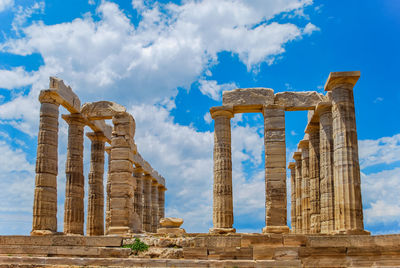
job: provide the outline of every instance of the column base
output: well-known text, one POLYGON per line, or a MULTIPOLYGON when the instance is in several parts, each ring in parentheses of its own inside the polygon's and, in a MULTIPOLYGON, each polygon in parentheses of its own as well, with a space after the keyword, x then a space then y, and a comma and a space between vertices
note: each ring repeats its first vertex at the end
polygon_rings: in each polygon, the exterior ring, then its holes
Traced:
POLYGON ((58 234, 58 233, 53 231, 47 230, 32 230, 30 234, 32 236, 38 236, 53 235, 58 234))
POLYGON ((289 233, 290 230, 288 226, 267 226, 263 228, 262 231, 263 234, 284 234, 289 233))
POLYGON ((236 229, 234 228, 210 228, 209 231, 210 234, 218 234, 235 233, 236 231, 236 229))
POLYGON ((337 230, 333 232, 333 234, 338 235, 368 235, 372 234, 368 231, 364 230, 337 230))
POLYGON ((131 233, 131 231, 129 227, 110 227, 108 230, 107 235, 114 235, 129 236, 131 233))

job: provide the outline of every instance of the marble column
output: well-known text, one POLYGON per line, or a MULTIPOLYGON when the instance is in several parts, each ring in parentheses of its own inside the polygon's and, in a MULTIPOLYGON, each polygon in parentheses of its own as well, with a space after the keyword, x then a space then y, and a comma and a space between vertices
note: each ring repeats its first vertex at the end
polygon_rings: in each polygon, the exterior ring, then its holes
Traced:
POLYGON ((295 184, 296 204, 296 233, 303 233, 302 220, 302 168, 302 161, 301 152, 295 152, 293 156, 293 157, 295 161, 295 184))
POLYGON ((143 169, 138 167, 134 169, 133 174, 134 179, 136 182, 136 186, 134 190, 134 210, 137 215, 139 219, 138 231, 139 230, 143 230, 143 169))
POLYGON ((265 184, 266 198, 265 207, 266 215, 265 222, 266 226, 262 229, 263 233, 289 233, 289 228, 287 225, 287 207, 286 184, 286 155, 285 132, 285 111, 281 106, 271 105, 263 108, 264 123, 265 158, 265 184))
POLYGON ((86 234, 89 236, 104 235, 104 188, 103 184, 104 168, 104 154, 106 138, 101 132, 92 132, 86 134, 91 141, 91 155, 90 170, 88 178, 89 183, 88 198, 88 205, 86 230, 86 234))
MULTIPOLYGON (((160 219, 165 217, 165 193, 166 189, 163 185, 159 185, 158 192, 158 217, 159 221, 160 219)), ((160 228, 160 225, 158 221, 157 226, 157 228, 160 228)))
POLYGON ((232 185, 232 171, 231 148, 231 130, 230 119, 234 116, 232 108, 227 107, 215 107, 210 110, 211 115, 214 120, 214 174, 213 197, 213 228, 210 229, 210 233, 226 233, 235 232, 233 225, 233 208, 232 185))
POLYGON ((291 231, 292 233, 296 233, 296 186, 295 181, 296 179, 295 164, 294 162, 290 162, 288 166, 291 172, 291 231))
POLYGON ((106 191, 106 195, 105 222, 105 233, 107 236, 110 224, 110 213, 111 215, 110 206, 110 188, 111 184, 110 179, 110 173, 111 153, 111 148, 112 147, 108 146, 104 148, 107 153, 107 176, 106 191))
POLYGON ((302 178, 301 187, 302 219, 302 233, 306 234, 310 233, 310 189, 309 166, 309 140, 302 140, 299 144, 299 149, 301 149, 302 161, 302 178))
POLYGON ((69 115, 62 115, 62 117, 68 124, 68 145, 66 165, 66 186, 65 193, 64 216, 64 234, 77 234, 84 235, 84 185, 83 162, 83 149, 85 119, 79 114, 71 114, 69 115))
POLYGON ((45 91, 41 91, 39 98, 41 104, 40 111, 40 119, 37 150, 36 169, 33 210, 33 219, 31 235, 51 234, 57 231, 57 186, 58 164, 58 130, 59 104, 45 91))
POLYGON ((151 208, 152 198, 151 194, 152 184, 152 178, 149 174, 145 174, 143 177, 143 226, 143 230, 146 232, 151 232, 151 218, 152 220, 151 213, 151 208))
POLYGON ((319 114, 320 132, 320 204, 321 226, 321 233, 327 234, 331 234, 335 231, 334 204, 334 192, 333 169, 333 143, 332 120, 332 114, 331 103, 319 103, 315 112, 319 114))
POLYGON ((334 174, 335 196, 335 229, 337 233, 350 234, 369 234, 369 232, 364 231, 361 192, 360 170, 358 154, 358 146, 354 103, 353 88, 360 76, 360 72, 338 72, 331 73, 325 86, 325 91, 331 91, 332 97, 333 134, 334 156, 334 174))
POLYGON ((156 233, 159 220, 158 216, 158 208, 159 210, 158 203, 158 185, 157 181, 153 180, 152 182, 151 189, 151 232, 156 233))
MULTIPOLYGON (((320 224, 321 220, 320 213, 320 158, 319 139, 320 141, 319 132, 319 122, 310 122, 307 127, 306 131, 309 135, 309 170, 310 192, 310 233, 314 234, 316 233, 320 233, 321 229, 321 225, 320 224)), ((315 114, 314 117, 318 117, 315 114)))

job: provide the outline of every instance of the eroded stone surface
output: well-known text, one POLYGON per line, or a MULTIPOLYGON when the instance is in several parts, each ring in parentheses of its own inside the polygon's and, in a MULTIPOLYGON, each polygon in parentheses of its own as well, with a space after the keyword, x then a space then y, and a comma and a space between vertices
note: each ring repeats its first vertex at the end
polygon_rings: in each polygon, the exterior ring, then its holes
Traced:
POLYGON ((243 89, 239 89, 228 91, 223 91, 223 106, 233 106, 236 112, 250 112, 255 110, 257 112, 261 112, 262 105, 263 106, 269 105, 274 103, 274 90, 267 88, 247 88, 243 89))
POLYGON ((323 95, 313 91, 309 92, 284 92, 276 93, 274 103, 276 105, 282 106, 287 111, 295 111, 308 110, 315 109, 316 105, 323 100, 323 95))
POLYGON ((168 218, 161 218, 159 222, 161 227, 170 228, 179 228, 183 223, 184 222, 182 218, 170 217, 166 217, 168 218))

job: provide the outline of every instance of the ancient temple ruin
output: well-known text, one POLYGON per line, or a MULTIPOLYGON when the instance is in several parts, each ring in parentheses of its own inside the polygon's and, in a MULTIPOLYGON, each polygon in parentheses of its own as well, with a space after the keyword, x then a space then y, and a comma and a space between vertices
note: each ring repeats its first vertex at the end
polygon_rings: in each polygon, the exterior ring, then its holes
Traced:
POLYGON ((85 134, 91 141, 91 148, 90 171, 88 175, 89 184, 86 232, 87 236, 112 235, 124 235, 132 233, 149 232, 155 233, 159 225, 159 220, 164 217, 165 179, 152 168, 150 164, 141 157, 134 142, 135 122, 133 116, 126 111, 125 107, 112 102, 102 101, 82 105, 77 95, 61 80, 51 76, 49 89, 40 91, 39 100, 41 104, 36 167, 35 189, 34 194, 32 235, 53 234, 57 233, 57 193, 59 105, 65 107, 70 113, 61 117, 68 123, 68 145, 66 165, 66 184, 63 234, 84 235, 84 185, 85 175, 83 171, 83 158, 84 126, 90 127, 93 131, 85 134), (108 170, 106 196, 106 206, 104 214, 104 200, 105 196, 103 182, 105 152, 108 153, 108 170), (106 124, 105 120, 112 120, 113 126, 106 124))
POLYGON ((230 119, 237 113, 262 113, 264 117, 265 165, 265 226, 262 233, 289 233, 287 223, 286 164, 285 125, 285 112, 309 110, 309 114, 305 137, 298 145, 299 150, 293 157, 295 161, 288 164, 291 171, 291 233, 308 234, 369 234, 364 230, 360 180, 360 174, 353 92, 353 88, 360 76, 360 71, 353 72, 334 72, 330 74, 325 86, 326 95, 315 92, 282 92, 274 94, 273 89, 263 88, 255 88, 239 89, 223 92, 223 106, 210 108, 210 112, 215 124, 214 139, 214 176, 213 199, 213 226, 210 230, 211 233, 224 233, 235 232, 233 225, 232 176, 231 143, 230 119))

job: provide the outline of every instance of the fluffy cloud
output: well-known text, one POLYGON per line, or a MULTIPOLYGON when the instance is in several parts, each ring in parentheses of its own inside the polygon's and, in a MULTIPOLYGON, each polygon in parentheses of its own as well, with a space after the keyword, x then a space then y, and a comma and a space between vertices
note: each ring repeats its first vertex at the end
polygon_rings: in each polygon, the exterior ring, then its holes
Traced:
POLYGON ((14 5, 14 1, 12 0, 0 0, 0 12, 1 12, 13 6, 14 5))
POLYGON ((390 164, 400 160, 400 134, 397 134, 391 137, 384 137, 374 140, 363 140, 359 141, 359 146, 360 162, 361 168, 365 168, 371 166, 379 164, 390 164))
POLYGON ((239 87, 234 83, 232 83, 218 84, 218 82, 214 80, 205 80, 201 79, 200 81, 199 79, 200 86, 199 88, 202 93, 217 101, 221 100, 221 95, 222 91, 230 90, 239 87))

